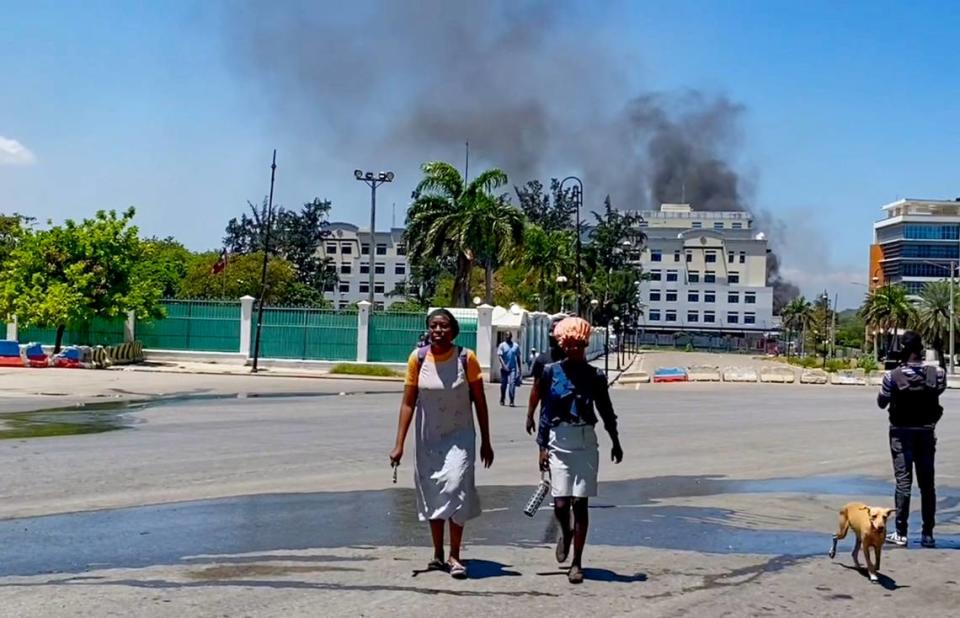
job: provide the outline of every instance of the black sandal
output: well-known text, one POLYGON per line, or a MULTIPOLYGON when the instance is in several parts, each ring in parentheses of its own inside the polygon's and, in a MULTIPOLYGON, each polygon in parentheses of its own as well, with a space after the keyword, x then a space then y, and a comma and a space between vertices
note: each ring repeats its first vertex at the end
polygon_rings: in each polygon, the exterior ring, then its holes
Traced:
POLYGON ((561 564, 568 559, 571 542, 565 540, 564 536, 561 531, 558 537, 555 552, 556 561, 561 564))
POLYGON ((568 579, 569 583, 574 584, 581 584, 584 580, 584 576, 581 567, 577 566, 571 566, 568 572, 568 579))

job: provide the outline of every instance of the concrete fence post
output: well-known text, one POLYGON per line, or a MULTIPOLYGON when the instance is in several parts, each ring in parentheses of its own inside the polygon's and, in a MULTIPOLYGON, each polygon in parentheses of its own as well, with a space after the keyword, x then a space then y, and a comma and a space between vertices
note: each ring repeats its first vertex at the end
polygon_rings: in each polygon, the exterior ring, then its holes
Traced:
POLYGON ((255 298, 248 295, 246 295, 240 298, 240 322, 239 353, 246 358, 250 357, 252 351, 251 340, 252 329, 253 309, 255 298))
POLYGON ((476 334, 477 347, 476 354, 481 368, 490 374, 490 379, 493 380, 492 369, 492 360, 495 355, 494 348, 495 340, 493 332, 493 322, 492 317, 494 308, 487 304, 482 304, 477 309, 478 313, 477 336, 476 334))
POLYGON ((371 303, 365 300, 358 303, 357 327, 357 346, 356 361, 359 363, 366 363, 368 359, 369 339, 369 327, 371 303))
POLYGON ((136 326, 136 316, 135 311, 131 310, 127 312, 127 316, 124 325, 124 343, 135 342, 136 326))
POLYGON ((18 326, 17 317, 13 315, 11 321, 6 323, 6 339, 10 341, 18 341, 18 326))

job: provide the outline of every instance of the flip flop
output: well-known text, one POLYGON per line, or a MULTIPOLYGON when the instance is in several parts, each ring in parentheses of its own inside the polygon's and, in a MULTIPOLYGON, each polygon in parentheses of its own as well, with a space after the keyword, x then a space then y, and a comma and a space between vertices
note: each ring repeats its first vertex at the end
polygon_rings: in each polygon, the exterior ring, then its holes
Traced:
POLYGON ((428 563, 427 568, 428 571, 445 570, 446 566, 444 562, 440 559, 434 558, 428 563))
POLYGON ((465 566, 458 561, 447 562, 448 569, 449 568, 451 577, 455 579, 467 579, 467 570, 465 566))
POLYGON ((584 577, 583 572, 581 568, 577 566, 572 566, 568 572, 568 579, 569 583, 574 584, 580 584, 584 581, 584 577))

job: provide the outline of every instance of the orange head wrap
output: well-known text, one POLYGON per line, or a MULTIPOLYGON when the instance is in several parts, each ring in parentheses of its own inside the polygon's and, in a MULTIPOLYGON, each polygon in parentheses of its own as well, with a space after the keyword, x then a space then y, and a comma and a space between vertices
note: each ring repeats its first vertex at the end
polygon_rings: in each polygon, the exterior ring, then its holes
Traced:
POLYGON ((575 342, 585 344, 589 343, 591 331, 591 327, 587 321, 581 318, 575 317, 571 317, 563 320, 555 326, 554 336, 561 348, 575 342))

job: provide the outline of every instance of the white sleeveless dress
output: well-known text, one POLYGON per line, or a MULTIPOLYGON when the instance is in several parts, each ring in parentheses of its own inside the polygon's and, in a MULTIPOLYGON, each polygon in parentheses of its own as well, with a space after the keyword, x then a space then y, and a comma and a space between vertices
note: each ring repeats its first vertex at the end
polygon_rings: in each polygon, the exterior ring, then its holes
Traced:
POLYGON ((449 359, 436 362, 432 354, 428 354, 420 368, 418 383, 419 395, 416 408, 416 447, 415 484, 419 520, 424 521, 449 519, 460 525, 480 515, 481 509, 474 478, 476 451, 476 434, 468 381, 462 361, 454 349, 449 359))

